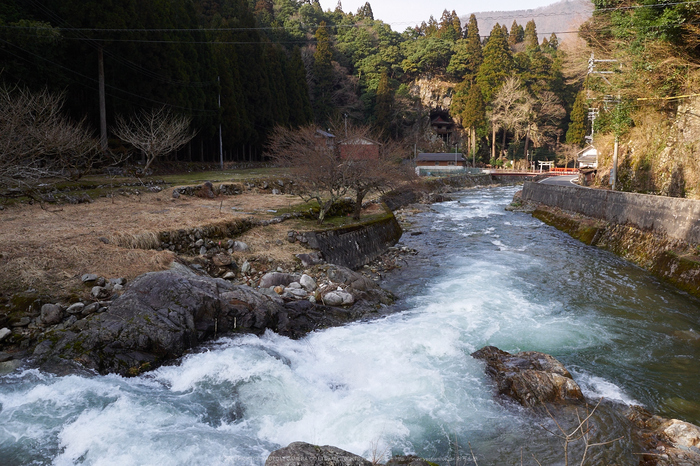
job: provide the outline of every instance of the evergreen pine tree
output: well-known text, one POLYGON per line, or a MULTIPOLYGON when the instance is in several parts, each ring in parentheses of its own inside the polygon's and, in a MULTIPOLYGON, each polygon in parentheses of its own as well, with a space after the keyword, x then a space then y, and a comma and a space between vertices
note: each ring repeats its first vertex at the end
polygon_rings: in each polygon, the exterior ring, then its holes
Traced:
POLYGON ((476 78, 476 81, 481 89, 485 101, 489 103, 506 78, 511 75, 514 69, 514 63, 510 48, 507 42, 507 38, 504 34, 500 25, 496 23, 493 28, 486 44, 483 50, 483 61, 479 67, 476 78))
POLYGON ((287 86, 290 99, 290 115, 289 122, 292 127, 300 127, 312 121, 313 119, 313 113, 309 97, 309 91, 306 76, 306 70, 302 60, 300 48, 297 45, 293 50, 288 65, 287 86))
POLYGON ((313 99, 312 104, 314 112, 314 116, 317 123, 322 124, 327 123, 333 112, 332 91, 333 93, 333 76, 332 53, 328 30, 325 21, 320 23, 315 34, 316 44, 316 50, 314 54, 313 74, 313 99))
POLYGON ((585 91, 583 90, 578 93, 570 115, 570 123, 566 135, 566 143, 582 146, 585 142, 586 124, 587 111, 585 91))
POLYGON ((470 82, 474 80, 477 72, 483 60, 482 49, 477 20, 473 13, 470 17, 467 27, 467 34, 465 48, 465 65, 463 75, 465 78, 469 77, 470 82))
POLYGON ((377 96, 376 100, 375 113, 377 125, 380 129, 382 136, 388 136, 390 133, 392 109, 393 105, 393 93, 390 87, 388 74, 386 68, 382 72, 376 92, 377 96))
POLYGON ((452 16, 452 25, 454 32, 455 36, 455 40, 461 38, 462 33, 462 29, 461 22, 457 14, 454 9, 451 14, 452 16))
POLYGON ((535 20, 531 20, 527 22, 524 32, 524 42, 527 50, 539 49, 539 43, 536 28, 535 20))
POLYGON ((508 42, 511 48, 514 48, 516 44, 523 42, 524 38, 524 30, 522 26, 518 24, 515 19, 512 24, 508 39, 508 42))
POLYGON ((358 19, 365 19, 374 20, 373 12, 371 6, 369 2, 365 2, 363 6, 358 9, 357 14, 358 19))

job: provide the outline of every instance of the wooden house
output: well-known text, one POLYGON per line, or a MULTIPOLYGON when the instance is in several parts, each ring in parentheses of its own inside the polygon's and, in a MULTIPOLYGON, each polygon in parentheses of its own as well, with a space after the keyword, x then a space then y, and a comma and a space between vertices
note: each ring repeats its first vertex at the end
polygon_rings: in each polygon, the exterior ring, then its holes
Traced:
POLYGON ((358 137, 339 141, 339 151, 341 159, 364 160, 378 160, 379 158, 380 143, 364 137, 358 137))
POLYGON ((448 169, 461 170, 466 168, 466 161, 464 158, 462 153, 419 153, 416 158, 416 167, 448 169))

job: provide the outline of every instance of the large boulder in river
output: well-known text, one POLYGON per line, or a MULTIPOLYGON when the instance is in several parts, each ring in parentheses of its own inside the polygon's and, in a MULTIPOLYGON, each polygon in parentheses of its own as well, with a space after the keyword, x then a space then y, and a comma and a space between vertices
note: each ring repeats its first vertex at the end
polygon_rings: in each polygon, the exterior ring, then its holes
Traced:
POLYGON ((266 461, 265 466, 372 466, 371 462, 357 455, 332 446, 318 446, 302 442, 294 442, 284 448, 276 450, 271 453, 266 461))
POLYGON ((263 294, 247 286, 234 285, 225 280, 172 271, 145 273, 129 284, 123 293, 111 303, 106 310, 79 320, 69 327, 48 332, 34 350, 34 358, 47 370, 63 372, 70 370, 73 362, 102 373, 114 372, 124 375, 134 375, 181 356, 189 349, 209 339, 227 332, 239 332, 261 334, 267 329, 296 339, 315 329, 339 325, 363 317, 364 309, 345 309, 314 305, 308 301, 284 303, 280 298, 263 294))
POLYGON ((198 343, 218 333, 236 330, 260 333, 274 324, 278 313, 285 309, 282 302, 256 292, 249 287, 232 285, 224 280, 195 276, 188 276, 168 271, 148 273, 139 277, 109 306, 108 311, 90 316, 66 330, 55 331, 36 347, 34 354, 41 360, 53 359, 76 360, 86 367, 103 373, 112 372, 128 375, 153 367, 168 359, 178 357, 198 343))
POLYGON ((484 360, 486 364, 486 372, 496 381, 498 393, 514 399, 524 406, 531 407, 550 402, 584 401, 584 397, 579 386, 572 378, 570 373, 559 361, 547 354, 533 351, 511 354, 492 346, 487 346, 471 354, 474 358, 484 360))

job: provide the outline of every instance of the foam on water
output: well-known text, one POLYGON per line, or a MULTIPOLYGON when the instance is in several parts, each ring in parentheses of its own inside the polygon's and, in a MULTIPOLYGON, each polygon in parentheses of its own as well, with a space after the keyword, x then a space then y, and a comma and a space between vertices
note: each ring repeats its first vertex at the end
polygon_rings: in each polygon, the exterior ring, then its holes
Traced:
POLYGON ((593 400, 602 398, 624 404, 629 406, 636 405, 641 405, 640 401, 635 400, 625 393, 623 389, 610 381, 600 377, 589 374, 584 371, 578 371, 572 368, 570 371, 574 379, 576 380, 585 396, 593 400))

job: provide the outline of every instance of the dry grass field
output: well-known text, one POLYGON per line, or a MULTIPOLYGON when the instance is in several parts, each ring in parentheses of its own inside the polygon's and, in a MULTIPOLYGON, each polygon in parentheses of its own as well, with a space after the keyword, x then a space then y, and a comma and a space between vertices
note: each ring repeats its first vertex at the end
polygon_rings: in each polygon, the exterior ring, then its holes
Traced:
MULTIPOLYGON (((88 292, 79 280, 82 274, 93 273, 109 278, 125 277, 130 280, 144 272, 167 269, 175 257, 173 252, 138 248, 139 242, 152 242, 157 232, 204 226, 242 218, 270 218, 276 215, 276 209, 287 208, 302 202, 295 196, 258 193, 251 191, 237 196, 220 196, 214 199, 183 196, 176 199, 171 196, 171 188, 158 193, 100 198, 91 203, 73 205, 47 206, 20 204, 6 206, 0 213, 0 302, 8 299, 13 293, 34 289, 40 293, 58 297, 78 296, 88 292), (131 248, 119 245, 133 244, 131 248)), ((287 230, 300 228, 300 221, 292 220, 283 223, 255 228, 238 238, 250 245, 254 259, 269 263, 294 262, 293 254, 303 251, 300 245, 285 242, 287 230)), ((236 257, 239 264, 244 258, 236 257)))

